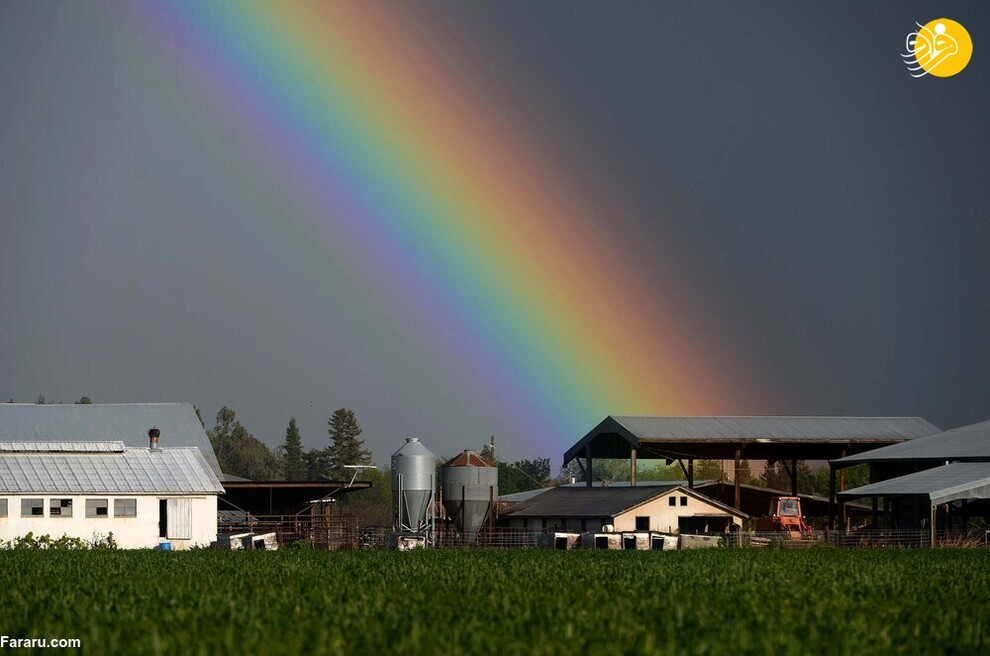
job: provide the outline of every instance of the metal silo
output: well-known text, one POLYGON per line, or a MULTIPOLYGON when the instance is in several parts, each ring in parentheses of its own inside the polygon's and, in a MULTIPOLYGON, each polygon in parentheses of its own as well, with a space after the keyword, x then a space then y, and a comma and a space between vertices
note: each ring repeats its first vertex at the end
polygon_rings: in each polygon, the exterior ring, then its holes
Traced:
POLYGON ((433 524, 432 504, 436 482, 436 456, 416 438, 407 438, 405 444, 391 456, 391 474, 395 531, 399 533, 415 533, 430 532, 433 524))
POLYGON ((441 491, 443 504, 448 517, 452 519, 466 542, 473 542, 480 529, 489 518, 494 519, 493 508, 498 496, 498 469, 496 464, 480 456, 477 452, 466 450, 461 454, 441 466, 441 491))

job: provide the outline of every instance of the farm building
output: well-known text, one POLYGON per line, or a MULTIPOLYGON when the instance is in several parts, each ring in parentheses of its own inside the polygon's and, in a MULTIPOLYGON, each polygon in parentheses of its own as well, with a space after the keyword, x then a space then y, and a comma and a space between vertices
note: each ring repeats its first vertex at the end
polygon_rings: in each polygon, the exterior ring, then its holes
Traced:
POLYGON ((721 503, 708 498, 682 485, 649 485, 651 486, 597 487, 591 488, 564 486, 549 489, 520 501, 501 514, 501 525, 511 528, 583 532, 600 530, 603 525, 613 525, 615 531, 651 531, 667 533, 722 533, 741 526, 747 515, 721 503))
POLYGON ((797 461, 836 459, 937 434, 940 430, 921 417, 813 417, 791 416, 721 416, 699 417, 645 416, 608 416, 564 454, 563 465, 575 460, 583 471, 586 485, 592 486, 592 462, 598 458, 629 460, 631 484, 635 487, 637 459, 661 459, 680 463, 690 488, 694 487, 693 460, 710 459, 735 461, 729 473, 734 483, 733 507, 742 509, 742 490, 740 478, 735 474, 742 460, 778 462, 784 463, 791 477, 791 494, 797 494, 797 461))
POLYGON ((891 528, 927 528, 934 533, 936 529, 965 531, 973 518, 990 519, 990 421, 984 421, 915 440, 832 461, 832 481, 837 469, 862 464, 869 464, 872 484, 837 493, 840 498, 870 498, 873 502, 873 525, 891 528))
POLYGON ((148 446, 148 429, 157 426, 169 447, 196 447, 221 481, 225 478, 205 430, 192 405, 188 403, 69 404, 40 404, 4 403, 0 406, 0 442, 120 441, 127 447, 144 448, 148 446))
POLYGON ((121 441, 78 442, 0 442, 0 541, 10 541, 27 534, 76 537, 87 542, 104 538, 112 533, 114 541, 122 548, 150 548, 167 541, 175 550, 213 543, 217 537, 217 497, 223 490, 220 481, 197 447, 159 448, 156 433, 152 433, 150 446, 128 447, 121 441))

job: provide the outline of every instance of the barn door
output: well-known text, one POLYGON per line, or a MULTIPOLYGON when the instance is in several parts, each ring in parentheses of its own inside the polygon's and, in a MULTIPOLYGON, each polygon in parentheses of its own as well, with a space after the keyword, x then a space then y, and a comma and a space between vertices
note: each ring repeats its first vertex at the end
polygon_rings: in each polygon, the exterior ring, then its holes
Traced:
POLYGON ((191 539, 192 527, 192 520, 191 499, 181 498, 173 498, 167 500, 167 535, 168 539, 191 539))

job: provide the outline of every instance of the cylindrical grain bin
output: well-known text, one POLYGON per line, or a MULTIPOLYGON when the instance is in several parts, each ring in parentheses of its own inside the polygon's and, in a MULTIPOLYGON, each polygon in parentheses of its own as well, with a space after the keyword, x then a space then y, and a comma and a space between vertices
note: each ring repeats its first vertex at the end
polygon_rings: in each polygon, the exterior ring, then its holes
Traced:
POLYGON ((441 480, 442 500, 448 517, 452 519, 466 542, 473 542, 481 528, 493 513, 494 505, 498 497, 498 469, 496 464, 480 456, 477 452, 466 450, 463 453, 443 464, 440 471, 441 480))
POLYGON ((407 438, 405 444, 391 456, 391 478, 393 498, 394 529, 399 532, 419 532, 427 530, 430 524, 428 515, 436 483, 436 456, 416 438, 407 438))

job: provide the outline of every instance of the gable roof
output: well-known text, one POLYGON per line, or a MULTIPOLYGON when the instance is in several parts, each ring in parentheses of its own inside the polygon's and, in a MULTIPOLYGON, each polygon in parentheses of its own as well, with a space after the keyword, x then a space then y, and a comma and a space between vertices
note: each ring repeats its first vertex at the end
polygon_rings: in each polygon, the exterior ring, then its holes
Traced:
POLYGON ((662 484, 639 487, 578 487, 564 486, 548 489, 542 493, 521 501, 502 514, 521 517, 613 517, 654 499, 675 492, 688 495, 719 508, 727 513, 742 517, 748 517, 739 511, 678 484, 662 484))
MULTIPOLYGON (((117 451, 68 451, 55 449, 47 451, 30 450, 16 451, 9 448, 0 450, 0 493, 15 494, 216 494, 225 492, 219 480, 197 447, 163 448, 153 451, 148 448, 130 448, 117 451)), ((34 445, 27 444, 28 449, 34 449, 34 445)))
POLYGON ((838 496, 851 498, 873 496, 901 496, 920 495, 927 496, 933 504, 945 503, 960 499, 990 499, 990 462, 982 463, 953 463, 915 473, 841 492, 838 496))
POLYGON ((984 421, 909 441, 880 448, 834 461, 835 464, 848 465, 871 462, 912 461, 990 461, 990 421, 984 421))
POLYGON ((565 453, 564 463, 584 455, 584 448, 592 442, 606 441, 606 450, 614 451, 625 442, 624 450, 650 444, 663 451, 664 445, 707 444, 712 445, 751 444, 857 444, 901 442, 937 433, 939 429, 921 417, 834 417, 788 416, 609 416, 565 453))
POLYGON ((149 443, 148 430, 156 426, 161 432, 161 447, 197 447, 217 476, 222 476, 220 466, 206 433, 191 404, 185 403, 81 404, 12 404, 0 403, 0 442, 72 442, 121 441, 128 447, 147 448, 149 443))

